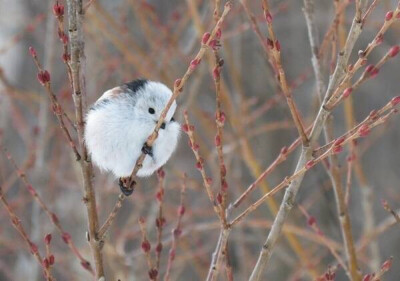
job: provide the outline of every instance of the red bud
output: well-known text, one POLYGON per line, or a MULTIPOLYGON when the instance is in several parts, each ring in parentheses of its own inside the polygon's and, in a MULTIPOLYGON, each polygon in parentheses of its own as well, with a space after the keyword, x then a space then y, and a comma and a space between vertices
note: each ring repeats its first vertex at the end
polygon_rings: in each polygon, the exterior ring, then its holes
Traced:
POLYGON ((47 270, 48 269, 50 265, 48 260, 49 259, 45 258, 42 263, 43 264, 43 268, 44 266, 47 270))
POLYGON ((199 149, 199 144, 195 143, 192 145, 192 149, 195 151, 198 151, 199 149))
POLYGON ((369 124, 364 124, 359 128, 358 132, 361 137, 364 137, 368 135, 370 131, 370 129, 368 125, 369 124))
POLYGON ((334 143, 335 146, 341 145, 345 140, 345 138, 343 137, 341 137, 337 139, 336 140, 334 143))
POLYGON ((371 72, 370 74, 372 78, 376 77, 379 73, 379 68, 374 68, 371 72))
POLYGON ((370 73, 374 70, 375 66, 371 64, 372 65, 368 65, 366 68, 366 72, 369 73, 370 73))
POLYGON ((68 43, 69 40, 68 35, 63 32, 59 32, 59 39, 62 41, 64 45, 68 43))
MULTIPOLYGON (((176 79, 174 83, 175 88, 179 88, 181 83, 182 79, 176 79)), ((183 89, 183 88, 184 87, 180 88, 180 91, 184 90, 183 89)))
POLYGON ((180 215, 180 216, 184 215, 185 211, 185 208, 182 204, 178 209, 178 215, 180 215))
POLYGON ((218 28, 215 35, 216 39, 220 40, 219 39, 221 38, 222 32, 220 28, 218 28))
POLYGON ((65 232, 62 234, 62 238, 63 240, 66 244, 70 244, 69 243, 71 239, 71 237, 69 233, 65 232))
POLYGON ((71 59, 71 58, 70 54, 66 53, 65 52, 62 56, 63 61, 66 62, 70 61, 71 59))
POLYGON ((394 97, 391 101, 391 105, 394 106, 398 105, 400 102, 400 96, 396 96, 398 97, 394 97))
POLYGON ((269 49, 272 50, 274 48, 273 41, 271 39, 267 38, 266 40, 266 44, 269 49))
POLYGON ((275 44, 276 48, 279 53, 281 49, 280 43, 277 39, 275 42, 275 44))
POLYGON ((216 135, 215 140, 215 144, 216 146, 220 146, 221 144, 221 140, 219 135, 216 135))
POLYGON ((158 270, 154 268, 153 268, 149 270, 149 274, 150 280, 156 280, 158 275, 158 270))
POLYGON ((382 272, 383 271, 387 271, 391 268, 392 264, 392 258, 391 258, 387 260, 386 260, 381 267, 382 272))
POLYGON ((191 61, 190 64, 189 68, 192 70, 193 70, 199 65, 200 61, 199 59, 195 59, 191 61))
POLYGON ((50 75, 48 71, 46 70, 42 71, 41 71, 37 74, 37 78, 42 85, 43 85, 49 82, 50 80, 50 75))
POLYGON ((163 199, 163 191, 158 191, 156 194, 156 198, 158 202, 161 202, 163 199))
POLYGON ((56 17, 60 17, 64 15, 64 7, 63 5, 58 3, 57 1, 56 3, 53 7, 53 12, 56 17))
POLYGON ((169 252, 170 259, 173 260, 175 259, 176 251, 175 250, 171 248, 169 252))
POLYGON ((271 24, 273 19, 272 16, 269 11, 264 11, 264 15, 266 20, 268 24, 271 24))
POLYGON ((215 39, 211 40, 208 44, 213 50, 217 50, 220 45, 219 41, 220 40, 215 39))
POLYGON ((342 96, 343 94, 343 98, 345 98, 349 97, 353 90, 353 89, 354 88, 350 87, 348 88, 347 88, 344 90, 342 96))
POLYGON ((158 171, 157 169, 157 174, 162 180, 165 176, 165 172, 161 167, 158 171))
POLYGON ((392 19, 393 17, 393 11, 388 11, 390 12, 387 12, 385 16, 385 20, 388 21, 392 19))
POLYGON ((46 235, 44 240, 46 245, 49 245, 52 239, 52 235, 50 234, 48 234, 46 235))
POLYGON ((222 204, 223 197, 222 197, 221 193, 218 193, 216 197, 218 204, 222 204))
POLYGON ((28 242, 30 243, 30 247, 31 251, 33 254, 37 254, 38 253, 38 249, 37 245, 32 242, 28 242))
POLYGON ((222 191, 226 192, 228 189, 228 185, 226 181, 227 180, 223 180, 221 184, 221 187, 222 191))
POLYGON ((166 222, 165 218, 163 217, 159 218, 157 218, 155 222, 157 228, 160 228, 164 226, 166 222))
POLYGON ((332 150, 333 153, 336 154, 341 152, 342 150, 343 152, 343 147, 340 145, 336 145, 338 146, 334 146, 332 150))
POLYGON ((224 178, 226 175, 226 166, 224 165, 222 165, 220 169, 221 169, 221 174, 224 178))
POLYGON ((188 124, 183 124, 182 126, 182 130, 187 133, 189 131, 189 127, 188 124))
POLYGON ((375 43, 379 45, 380 44, 383 42, 383 36, 384 35, 380 34, 376 37, 375 42, 375 43))
POLYGON ((55 259, 54 255, 50 255, 48 259, 49 260, 49 264, 52 265, 55 263, 55 259))
POLYGON ((220 112, 219 117, 217 120, 219 122, 223 125, 225 122, 226 116, 225 118, 225 113, 224 112, 220 112))
POLYGON ((54 224, 58 224, 59 222, 58 217, 55 215, 57 214, 51 213, 51 218, 54 224))
POLYGON ((362 280, 363 281, 372 281, 373 279, 373 274, 368 274, 364 276, 362 280))
POLYGON ((151 249, 151 245, 147 239, 143 241, 141 245, 141 247, 143 251, 143 252, 148 253, 151 249))
POLYGON ((314 216, 310 216, 307 221, 307 224, 310 226, 314 225, 316 222, 316 218, 314 216))
POLYGON ((37 52, 36 51, 33 47, 29 47, 29 52, 32 57, 36 57, 37 56, 37 52))
POLYGON ((182 232, 181 229, 177 228, 178 229, 175 229, 174 228, 173 233, 175 237, 179 237, 180 236, 182 232))
POLYGON ((202 40, 202 44, 207 44, 208 41, 210 37, 210 33, 208 32, 207 32, 203 34, 202 40))
POLYGON ((214 80, 218 80, 220 77, 220 70, 218 66, 214 68, 213 71, 213 76, 214 80))
POLYGON ((91 264, 87 261, 82 261, 81 264, 81 266, 85 269, 89 271, 91 271, 91 264))
POLYGON ((400 46, 396 45, 397 46, 393 46, 389 51, 389 57, 394 57, 399 53, 400 47, 400 46))
POLYGON ((32 196, 35 196, 36 194, 36 192, 32 185, 28 185, 27 188, 29 192, 32 196))
POLYGON ((315 161, 314 160, 310 160, 306 163, 305 168, 308 169, 309 169, 315 165, 315 161))

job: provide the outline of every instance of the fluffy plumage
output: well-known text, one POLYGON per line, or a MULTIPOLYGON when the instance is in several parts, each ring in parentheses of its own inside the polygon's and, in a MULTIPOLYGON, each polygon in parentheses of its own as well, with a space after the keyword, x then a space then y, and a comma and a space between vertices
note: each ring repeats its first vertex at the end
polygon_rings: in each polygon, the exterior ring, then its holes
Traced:
MULTIPOLYGON (((109 90, 104 93, 90 109, 86 117, 85 137, 86 145, 93 161, 101 170, 111 171, 117 177, 129 177, 146 141, 153 131, 162 111, 165 107, 172 94, 171 90, 162 83, 145 80, 136 80, 109 90)), ((143 163, 143 167, 139 170, 137 175, 141 177, 150 175, 167 162, 175 149, 179 138, 180 126, 173 118, 176 107, 175 101, 168 112, 165 121, 165 126, 161 127, 158 137, 153 145, 151 154, 147 155, 143 163)))

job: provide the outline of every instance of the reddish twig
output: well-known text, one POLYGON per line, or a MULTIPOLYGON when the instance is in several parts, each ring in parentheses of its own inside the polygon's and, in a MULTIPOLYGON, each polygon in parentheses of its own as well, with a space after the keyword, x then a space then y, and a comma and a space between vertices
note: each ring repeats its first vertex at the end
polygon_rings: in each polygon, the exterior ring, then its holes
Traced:
POLYGON ((186 175, 184 175, 181 190, 180 202, 180 206, 178 207, 177 214, 178 216, 176 225, 172 231, 172 242, 171 247, 169 251, 167 266, 166 272, 164 277, 164 281, 169 281, 169 279, 172 267, 173 262, 175 259, 177 246, 179 238, 182 232, 182 218, 185 212, 185 206, 184 201, 186 189, 186 175))

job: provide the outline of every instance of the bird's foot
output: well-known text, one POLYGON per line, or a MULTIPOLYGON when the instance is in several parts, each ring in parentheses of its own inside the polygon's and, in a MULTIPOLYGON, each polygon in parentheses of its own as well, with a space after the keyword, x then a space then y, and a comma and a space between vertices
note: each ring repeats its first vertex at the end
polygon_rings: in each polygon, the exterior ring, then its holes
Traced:
POLYGON ((122 178, 123 177, 119 178, 119 186, 122 193, 126 196, 130 196, 133 192, 135 188, 136 184, 136 181, 130 179, 132 178, 128 177, 122 178))
POLYGON ((153 155, 153 151, 152 146, 147 145, 147 143, 145 143, 142 148, 141 150, 143 153, 152 157, 153 155))

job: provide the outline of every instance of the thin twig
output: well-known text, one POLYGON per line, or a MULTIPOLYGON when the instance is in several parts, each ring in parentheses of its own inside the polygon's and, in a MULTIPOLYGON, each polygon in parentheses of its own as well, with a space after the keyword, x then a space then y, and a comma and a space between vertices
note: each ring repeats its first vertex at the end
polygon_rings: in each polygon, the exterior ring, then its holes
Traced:
POLYGON ((40 254, 37 245, 33 243, 30 239, 21 223, 21 221, 11 208, 2 191, 1 185, 0 187, 0 201, 1 201, 9 216, 13 226, 18 231, 30 250, 32 255, 33 255, 41 267, 42 267, 46 280, 51 281, 55 280, 53 276, 51 274, 48 267, 44 266, 43 259, 40 254))
MULTIPOLYGON (((51 211, 40 196, 35 188, 29 181, 26 175, 26 172, 19 168, 17 164, 12 156, 4 146, 0 144, 0 148, 8 159, 15 170, 17 174, 21 179, 25 186, 28 191, 37 202, 42 209, 46 214, 50 220, 55 226, 58 231, 63 238, 70 237, 69 233, 65 231, 60 222, 58 217, 55 213, 51 211)), ((79 260, 82 266, 92 274, 94 275, 94 272, 92 268, 90 263, 84 258, 76 246, 72 239, 63 239, 64 241, 79 260)))
POLYGON ((184 202, 186 189, 186 175, 184 175, 181 190, 180 201, 180 205, 177 211, 178 217, 177 222, 175 227, 172 231, 172 242, 171 247, 169 251, 167 266, 166 272, 164 276, 164 281, 169 281, 169 279, 172 267, 173 262, 175 259, 177 246, 180 235, 181 237, 182 229, 182 218, 185 212, 185 206, 184 202))

